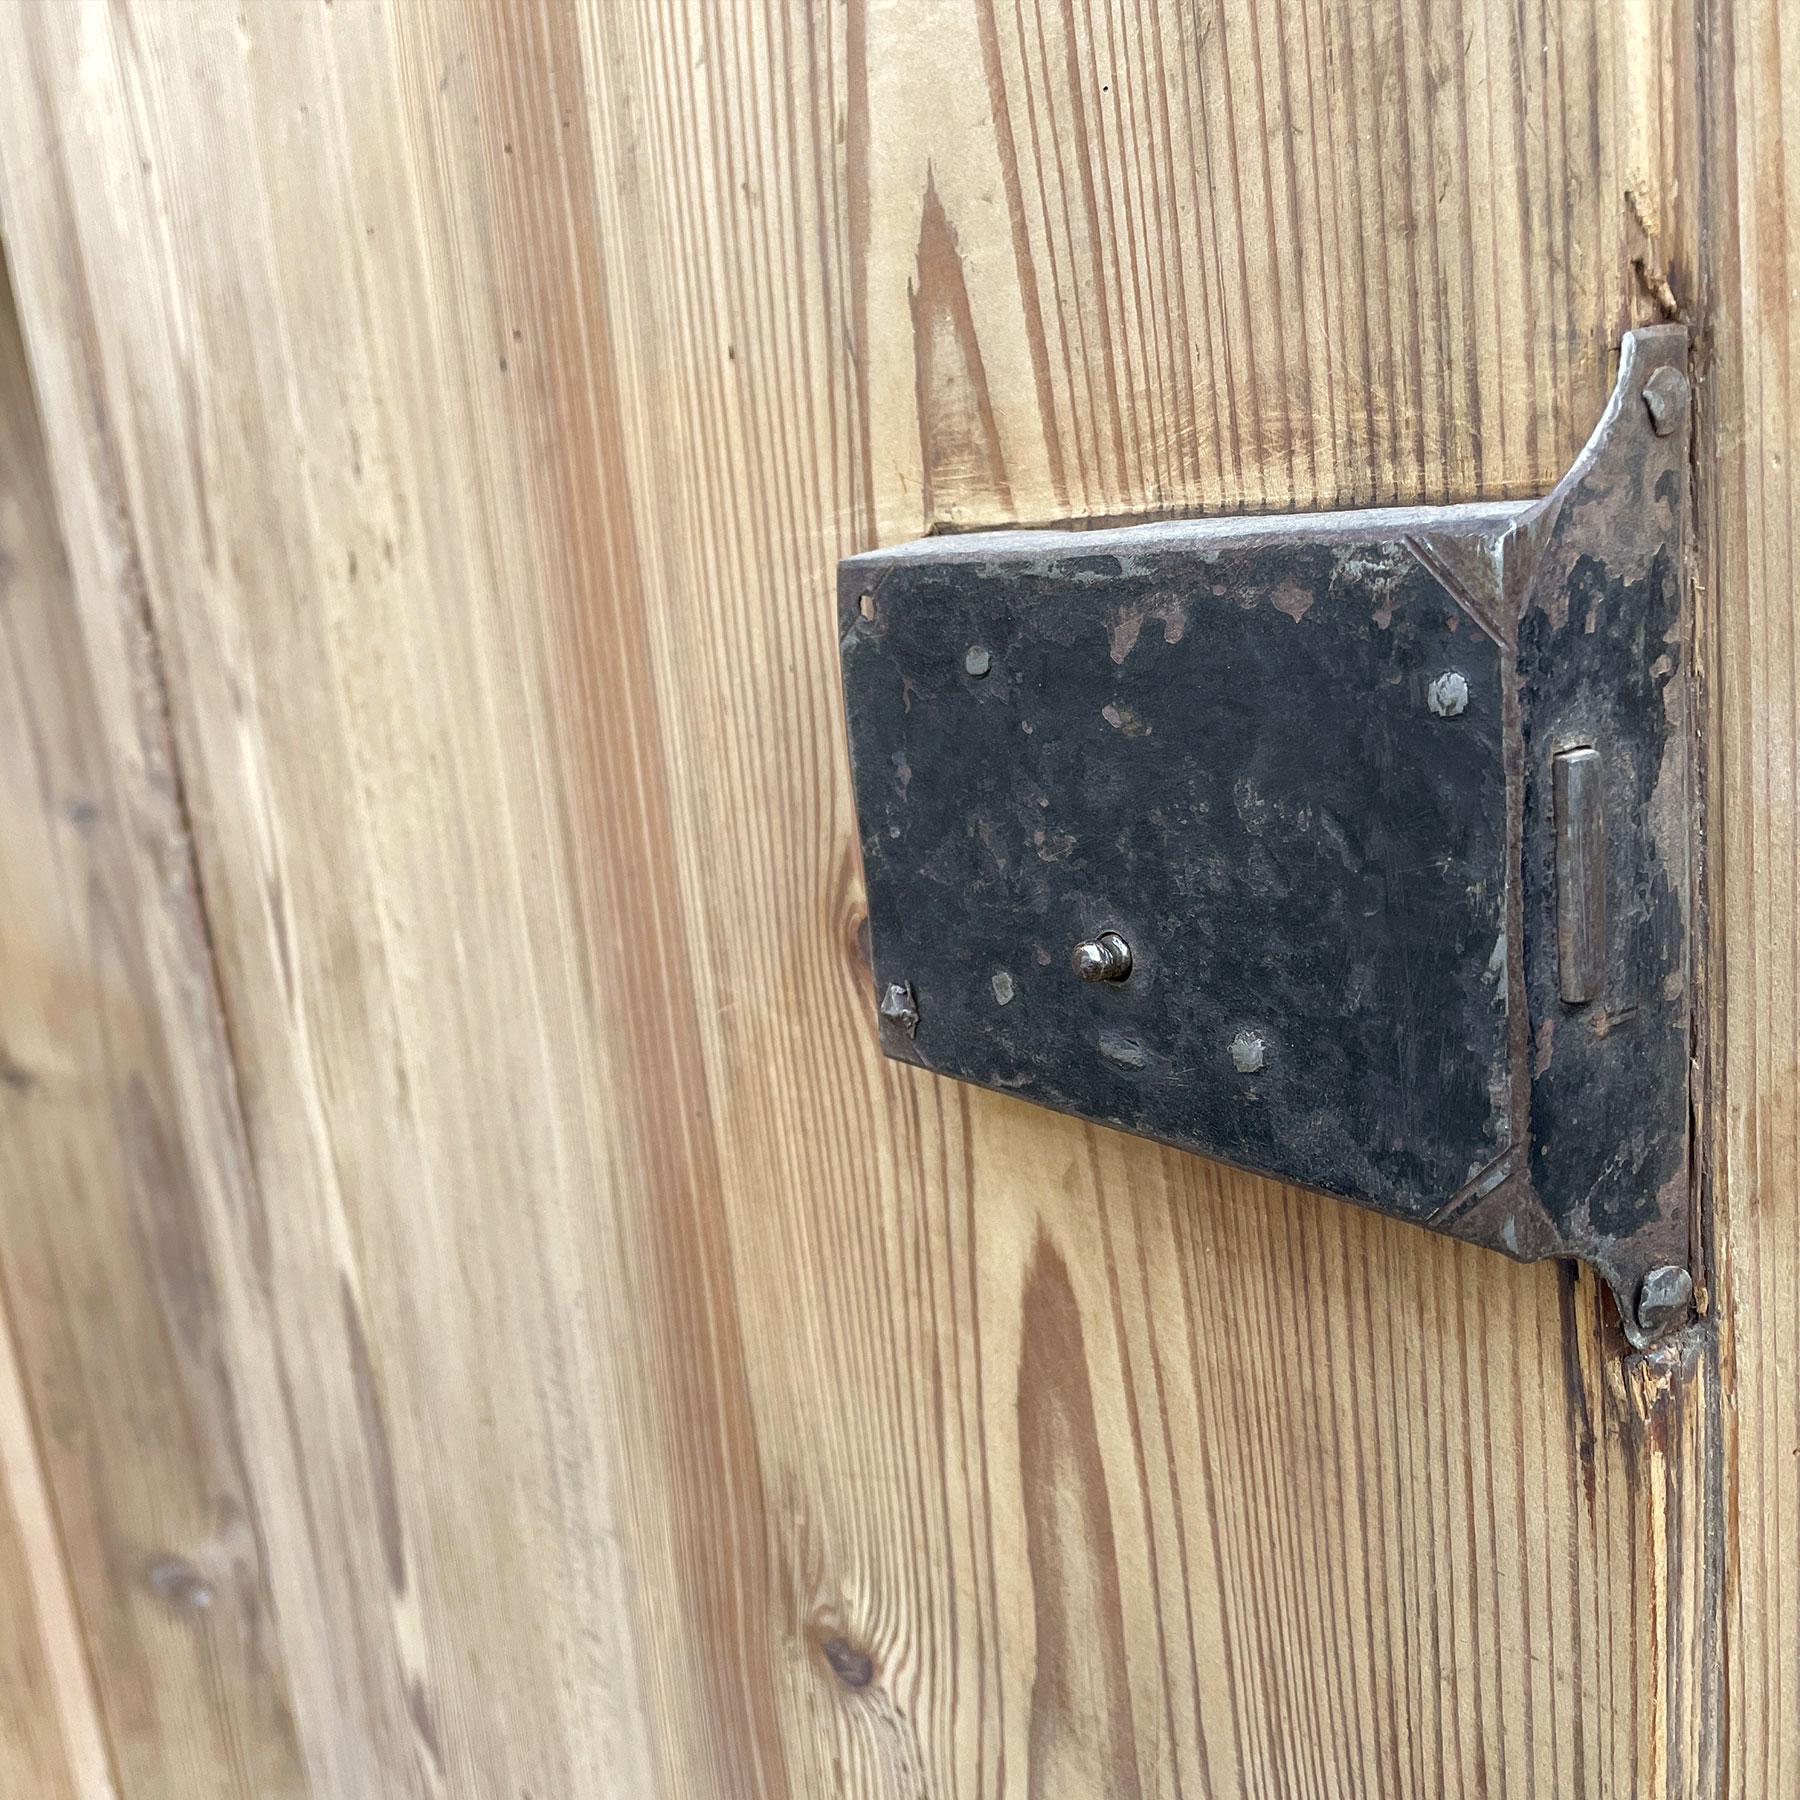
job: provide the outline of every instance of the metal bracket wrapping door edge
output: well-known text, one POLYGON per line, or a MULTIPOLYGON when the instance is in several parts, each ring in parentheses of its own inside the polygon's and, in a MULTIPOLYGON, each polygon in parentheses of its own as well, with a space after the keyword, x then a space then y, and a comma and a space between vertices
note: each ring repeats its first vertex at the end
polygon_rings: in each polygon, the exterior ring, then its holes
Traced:
POLYGON ((1695 762, 1687 562, 1690 417, 1686 328, 1669 324, 1627 334, 1610 403, 1569 474, 1539 501, 945 535, 845 559, 839 577, 839 636, 883 1048, 893 1057, 1346 1198, 1524 1259, 1573 1256, 1604 1276, 1631 1341, 1643 1347, 1691 1313, 1695 762))

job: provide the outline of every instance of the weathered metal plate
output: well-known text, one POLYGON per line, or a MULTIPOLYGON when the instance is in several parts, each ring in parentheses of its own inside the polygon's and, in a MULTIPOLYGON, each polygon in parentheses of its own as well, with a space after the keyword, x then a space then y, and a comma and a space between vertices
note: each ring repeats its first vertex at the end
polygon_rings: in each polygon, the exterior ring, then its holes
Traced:
POLYGON ((842 657, 875 965, 886 1050, 925 1067, 1299 1182, 1524 1255, 1581 1254, 1613 1281, 1634 1336, 1636 1287, 1651 1266, 1686 1263, 1688 742, 1680 572, 1687 430, 1653 431, 1641 389, 1652 368, 1686 363, 1678 327, 1628 339, 1612 408, 1572 476, 1545 502, 944 537, 846 560, 839 577, 842 657), (1603 773, 1578 772, 1608 837, 1583 866, 1608 891, 1580 899, 1603 944, 1585 944, 1587 998, 1570 1004, 1558 979, 1553 757, 1575 746, 1596 751, 1603 773), (1130 945, 1128 980, 1077 980, 1071 950, 1107 931, 1130 945))
MULTIPOLYGON (((1202 524, 936 540, 892 559, 852 563, 844 658, 878 979, 913 986, 920 1023, 889 1047, 928 1066, 1405 1214, 1426 1217, 1492 1165, 1511 1139, 1505 1002, 1506 803, 1500 650, 1408 542, 1405 523, 1376 513, 1359 518, 1271 520, 1252 531, 1202 524), (1134 970, 1119 984, 1074 980, 1071 946, 1108 929, 1130 944, 1134 970), (1471 698, 1459 717, 1434 714, 1427 689, 1446 670, 1464 674, 1471 698), (1263 1068, 1239 1073, 1230 1048, 1240 1032, 1263 1039, 1263 1068), (964 667, 972 647, 990 658, 983 676, 964 667)), ((1455 520, 1466 531, 1498 532, 1512 515, 1485 509, 1455 520)))

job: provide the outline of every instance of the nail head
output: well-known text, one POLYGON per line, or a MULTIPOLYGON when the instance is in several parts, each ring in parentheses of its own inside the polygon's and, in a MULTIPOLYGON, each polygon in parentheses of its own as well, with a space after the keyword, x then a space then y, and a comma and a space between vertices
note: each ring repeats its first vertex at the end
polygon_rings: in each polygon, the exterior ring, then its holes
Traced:
POLYGON ((1688 409, 1691 393, 1689 381, 1684 372, 1672 365, 1664 365, 1653 372, 1645 384, 1643 398, 1654 432, 1660 436, 1672 435, 1680 426, 1688 409))
POLYGON ((1465 676, 1457 671, 1447 671, 1436 677, 1430 684, 1427 691, 1427 703, 1430 711, 1436 716, 1444 718, 1458 717, 1466 710, 1470 696, 1469 684, 1465 676))
POLYGON ((1637 1300, 1637 1323, 1645 1334, 1659 1334, 1684 1319, 1693 1305, 1694 1285, 1689 1271, 1676 1265, 1662 1265, 1651 1270, 1644 1279, 1637 1300))
POLYGON ((880 1018, 911 1036, 915 1033, 919 1020, 919 1015, 910 983, 892 983, 887 986, 879 1008, 880 1018))

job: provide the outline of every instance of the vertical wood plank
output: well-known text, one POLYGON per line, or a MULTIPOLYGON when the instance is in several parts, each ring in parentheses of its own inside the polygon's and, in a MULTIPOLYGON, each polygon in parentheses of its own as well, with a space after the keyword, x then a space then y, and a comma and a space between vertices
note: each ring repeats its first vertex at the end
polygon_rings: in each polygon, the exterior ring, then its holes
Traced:
MULTIPOLYGON (((61 1796, 110 1794, 110 1773, 45 1476, 43 1457, 15 1350, 13 1318, 7 1301, 4 1256, 0 1253, 0 1791, 61 1796)), ((11 291, 0 262, 0 628, 10 645, 0 691, 14 699, 17 672, 38 673, 38 659, 19 647, 16 621, 69 599, 66 569, 49 515, 49 483, 11 291)), ((26 931, 39 923, 32 910, 9 906, 0 911, 0 969, 9 992, 20 984, 26 931)), ((17 854, 18 820, 30 820, 38 796, 13 788, 14 797, 0 812, 8 828, 0 837, 0 893, 10 894, 12 883, 3 878, 17 854)), ((25 1074, 0 1036, 0 1084, 15 1095, 25 1074)), ((10 1105, 3 1125, 9 1137, 27 1127, 10 1105)), ((0 1193, 18 1203, 10 1179, 0 1193)))
POLYGON ((8 1331, 0 1333, 0 1791, 65 1800, 113 1800, 115 1791, 69 1588, 69 1575, 55 1529, 39 1451, 8 1331))
MULTIPOLYGON (((623 1557, 648 1559, 657 1516, 624 1528, 610 1492, 632 1461, 605 1428, 616 1410, 685 1446, 706 1422, 643 1393, 636 1358, 683 1378, 692 1357, 640 1335, 614 1226, 656 1238, 663 1209, 614 1221, 595 1202, 607 1193, 671 1193, 685 1177, 679 1147, 618 1140, 607 1099, 637 1090, 600 1067, 587 988, 603 935, 575 936, 542 735, 511 614, 530 624, 524 435, 476 416, 502 333, 477 294, 459 311, 459 281, 488 264, 478 210, 445 213, 444 186, 471 173, 433 160, 481 140, 408 135, 470 104, 467 65, 419 62, 385 11, 284 6, 261 12, 46 10, 20 25, 8 227, 30 209, 44 228, 18 256, 56 296, 62 324, 36 345, 46 407, 83 470, 64 494, 103 729, 126 785, 122 809, 152 847, 145 912, 205 1241, 217 1265, 230 1395, 215 1394, 206 1427, 238 1436, 258 1475, 259 1526, 307 1776, 320 1794, 650 1790, 623 1557), (112 313, 105 297, 119 270, 190 269, 176 304, 112 313), (196 828, 197 871, 155 867, 172 798, 196 828), (164 676, 173 739, 144 749, 140 694, 164 676), (126 119, 143 146, 113 183, 107 138, 126 119), (224 1014, 210 1010, 214 952, 224 1014)), ((702 1468, 674 1497, 731 1505, 735 1484, 702 1468)), ((705 1115, 704 1102, 665 1100, 656 1126, 705 1115)), ((665 1251, 671 1283, 697 1279, 679 1242, 665 1251)), ((705 1334, 717 1310, 702 1290, 685 1314, 705 1334)), ((688 1714, 703 1735, 724 1710, 695 1701, 688 1714)))
MULTIPOLYGON (((54 1598, 66 1578, 74 1604, 51 1608, 58 1702, 76 1724, 91 1705, 85 1661, 98 1659, 105 1740, 124 1791, 218 1795, 299 1791, 278 1641, 268 1611, 255 1506, 235 1438, 230 1348, 221 1340, 216 1276, 194 1207, 195 1177, 180 1132, 139 916, 132 842, 91 680, 10 291, 0 282, 0 764, 7 772, 0 851, 0 1307, 20 1385, 16 1437, 35 1421, 49 1511, 38 1517, 30 1482, 13 1493, 30 1564, 19 1592, 54 1598), (58 1545, 72 1550, 65 1578, 58 1545)), ((82 1792, 110 1792, 96 1727, 81 1738, 82 1792)), ((197 938, 180 975, 210 991, 210 958, 197 938)), ((176 867, 184 847, 164 845, 176 867)))
MULTIPOLYGON (((948 5, 870 51, 866 164, 854 114, 808 131, 807 93, 765 8, 642 9, 597 32, 606 163, 635 173, 603 195, 602 241, 632 246, 609 267, 644 558, 688 840, 687 887, 721 1003, 703 1022, 726 1111, 724 1171, 772 1487, 796 1496, 821 1621, 858 1652, 859 1706, 812 1768, 873 1767, 897 1785, 926 1768, 954 1792, 1012 1779, 1026 1791, 1685 1793, 1711 1682, 1701 1621, 1714 1592, 1705 1506, 1713 1388, 1697 1353, 1628 1364, 1588 1285, 1510 1268, 1296 1194, 875 1065, 849 1117, 902 1107, 894 1153, 847 1178, 839 1126, 814 1097, 852 1078, 811 1025, 819 976, 761 946, 856 937, 855 874, 798 885, 762 822, 791 819, 801 784, 757 722, 796 719, 832 680, 832 647, 795 617, 841 545, 953 523, 1189 505, 1299 504, 1547 486, 1599 408, 1618 330, 1658 310, 1635 266, 1670 253, 1654 196, 1676 190, 1680 146, 1663 136, 1672 40, 1597 7, 1449 18, 1318 8, 1250 21, 1176 9, 1127 22, 1102 7, 1041 14, 948 5), (1288 77, 1253 34, 1322 48, 1306 165, 1273 159, 1241 206, 1208 194, 1241 240, 1182 271, 1193 293, 1230 299, 1214 270, 1244 269, 1241 305, 1209 355, 1189 345, 1202 404, 1152 374, 1169 313, 1132 287, 1131 259, 1176 266, 1206 240, 1180 199, 1103 202, 1101 184, 1202 166, 1201 125, 1288 77), (759 136, 849 144, 850 267, 770 316, 763 278, 793 195, 758 175, 759 136), (789 450, 808 417, 869 433, 873 526, 853 466, 834 481, 835 542, 760 529, 809 515, 789 450), (1371 68, 1418 59, 1378 163, 1324 78, 1366 29, 1371 68), (1366 316, 1290 305, 1326 231, 1349 232, 1371 290, 1366 316), (1186 67, 1195 106, 1103 143, 1093 122, 1186 67), (820 1295, 801 1342, 839 1341, 846 1292, 877 1320, 876 1344, 793 1369, 794 1314, 820 1295), (1431 182, 1428 160, 1477 167, 1496 136, 1536 159, 1509 189, 1431 182), (871 1521, 866 1431, 829 1434, 885 1387, 883 1511, 871 1521), (689 172, 712 158, 750 203, 695 218, 689 172), (1470 297, 1421 317, 1472 258, 1505 306, 1477 322, 1470 297), (1590 133, 1544 132, 1575 92, 1597 96, 1590 133), (835 390, 828 346, 855 330, 854 386, 835 390), (1362 392, 1324 379, 1347 366, 1378 371, 1362 392), (844 917, 821 925, 813 895, 843 892, 844 917), (1486 63, 1458 64, 1472 31, 1489 33, 1486 63), (921 1423, 908 1406, 920 1384, 941 1396, 921 1423), (1131 437, 1164 408, 1180 429, 1131 437), (1418 168, 1391 147, 1416 128, 1418 168)), ((1264 155, 1257 129, 1229 112, 1218 161, 1264 155)))
POLYGON ((1709 7, 1704 51, 1707 213, 1714 302, 1699 399, 1705 513, 1714 550, 1706 575, 1713 631, 1710 826, 1715 844, 1717 1261, 1713 1307, 1721 1327, 1728 1437, 1722 1508, 1728 1576, 1721 1632, 1726 1692, 1722 1792, 1745 1797, 1800 1789, 1800 1567, 1793 1552, 1800 1509, 1800 973, 1800 558, 1797 554, 1800 357, 1800 21, 1774 0, 1709 7))

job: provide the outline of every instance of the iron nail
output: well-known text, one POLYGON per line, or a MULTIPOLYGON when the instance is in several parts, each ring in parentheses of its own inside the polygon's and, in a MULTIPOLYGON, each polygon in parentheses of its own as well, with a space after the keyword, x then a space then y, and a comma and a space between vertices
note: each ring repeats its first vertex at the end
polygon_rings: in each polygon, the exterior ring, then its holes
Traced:
POLYGON ((1437 717, 1456 718, 1466 710, 1470 695, 1469 685, 1465 676, 1458 671, 1448 671, 1436 677, 1427 688, 1427 703, 1430 711, 1437 717))
POLYGON ((1637 1323, 1646 1335, 1658 1335, 1684 1319, 1693 1305, 1694 1285, 1690 1271, 1676 1265, 1661 1265, 1648 1272, 1640 1288, 1637 1303, 1637 1323))
POLYGON ((893 982, 887 987, 879 1008, 881 1018, 904 1032, 910 1037, 915 1033, 919 1022, 919 1014, 910 984, 893 982))
POLYGON ((1691 391, 1687 376, 1678 368, 1666 364, 1654 371, 1645 384, 1643 398, 1655 433, 1660 436, 1670 436, 1678 429, 1688 409, 1691 391))

